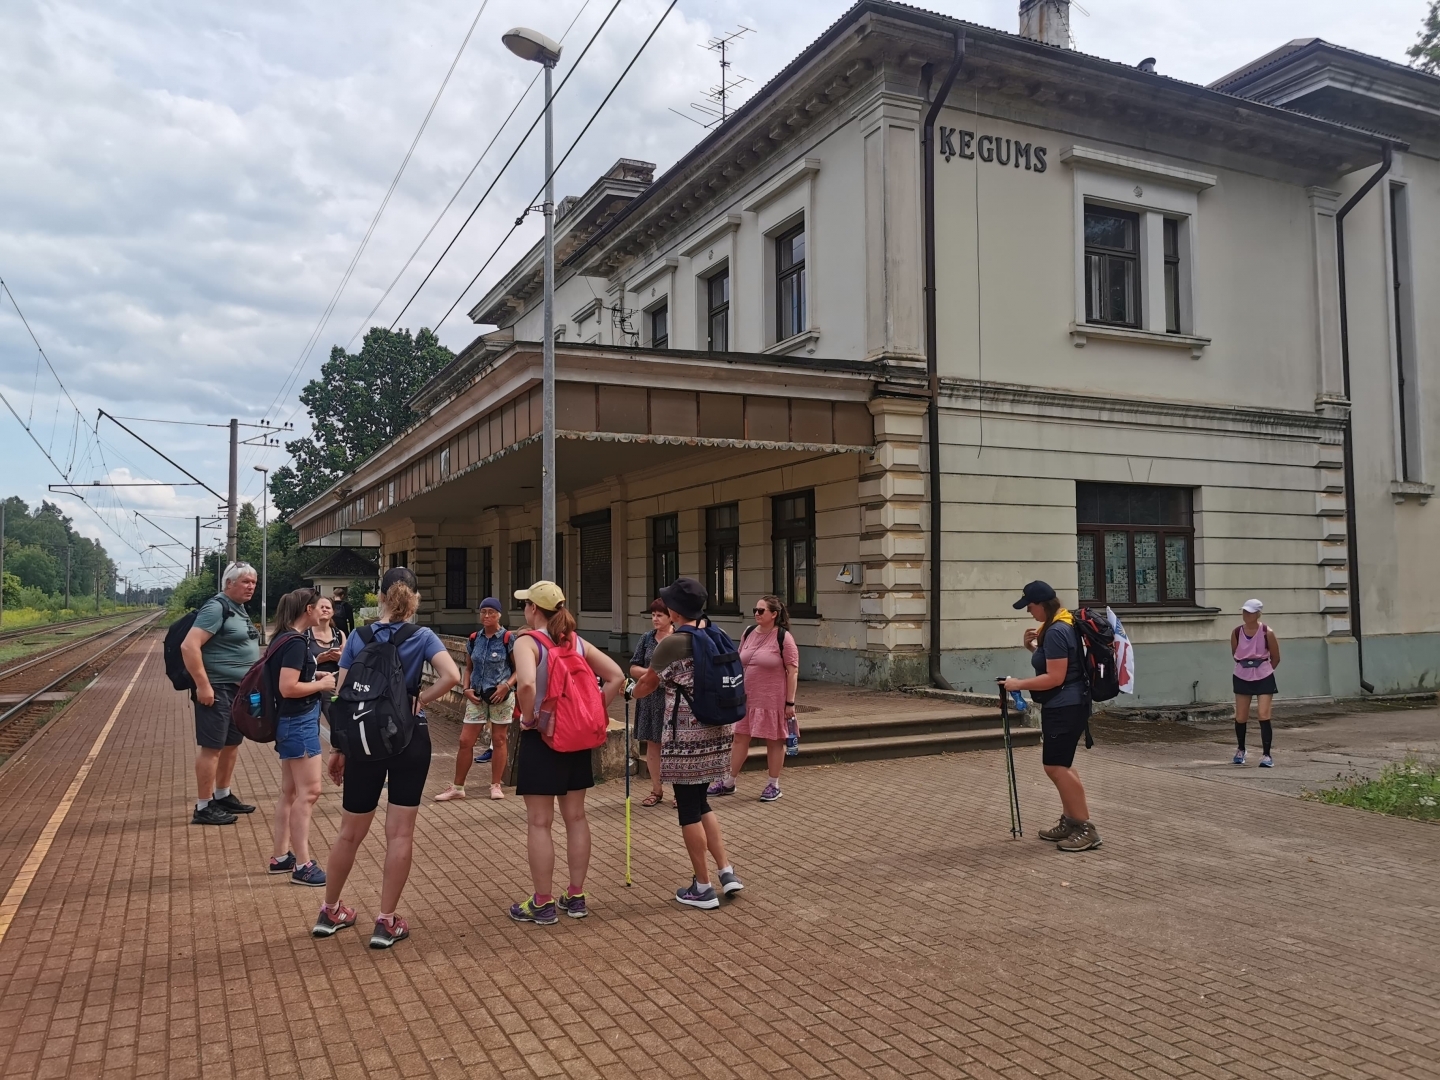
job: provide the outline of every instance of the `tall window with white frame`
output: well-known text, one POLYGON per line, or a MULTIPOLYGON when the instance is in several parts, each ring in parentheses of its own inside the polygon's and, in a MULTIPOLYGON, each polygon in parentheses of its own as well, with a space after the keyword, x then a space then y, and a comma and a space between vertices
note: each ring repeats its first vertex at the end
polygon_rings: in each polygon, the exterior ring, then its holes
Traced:
POLYGON ((728 267, 706 279, 707 311, 707 345, 709 352, 729 352, 730 279, 728 267))
POLYGON ((651 347, 655 349, 663 349, 668 348, 668 302, 648 312, 649 316, 651 347))
POLYGON ((1086 318, 1088 322, 1129 327, 1140 327, 1140 289, 1139 214, 1102 206, 1087 204, 1084 210, 1086 318))
POLYGON ((1179 252, 1179 241, 1180 223, 1178 219, 1166 217, 1162 221, 1164 268, 1165 332, 1177 334, 1181 332, 1181 266, 1179 252))
POLYGON ((802 332, 807 328, 806 307, 806 261, 805 256, 806 240, 804 223, 779 236, 775 242, 776 289, 775 293, 776 315, 776 342, 784 341, 802 332))
POLYGON ((706 587, 709 594, 708 611, 712 614, 734 614, 739 612, 738 579, 739 535, 738 504, 732 503, 706 509, 706 587))
POLYGON ((1393 182, 1390 186, 1391 218, 1392 303, 1393 310, 1400 481, 1412 482, 1422 480, 1421 459, 1419 442, 1420 424, 1419 397, 1416 384, 1416 354, 1413 341, 1414 298, 1412 289, 1408 187, 1393 182))
POLYGON ((1078 592, 1080 603, 1093 606, 1186 607, 1195 605, 1194 561, 1193 491, 1189 488, 1076 482, 1078 592))
POLYGON ((813 489, 774 497, 772 503, 773 590, 787 605, 792 616, 816 617, 815 517, 813 489))

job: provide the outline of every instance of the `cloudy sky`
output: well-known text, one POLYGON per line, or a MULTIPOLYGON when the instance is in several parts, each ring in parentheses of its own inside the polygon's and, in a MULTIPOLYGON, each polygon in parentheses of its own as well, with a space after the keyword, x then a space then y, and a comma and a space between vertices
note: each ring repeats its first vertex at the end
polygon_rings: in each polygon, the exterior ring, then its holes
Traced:
MULTIPOLYGON (((6 0, 0 61, 0 271, 82 417, 61 392, 5 294, 0 291, 0 391, 71 481, 177 480, 180 474, 107 421, 93 434, 97 407, 123 416, 215 423, 234 417, 305 423, 295 395, 335 344, 351 341, 527 87, 535 69, 505 52, 498 36, 517 22, 566 38, 562 76, 615 0, 489 0, 396 190, 312 351, 305 350, 481 5, 481 0, 431 0, 427 3, 169 0, 74 3, 6 0)), ((557 193, 578 193, 618 156, 669 164, 696 141, 702 129, 671 112, 699 99, 717 73, 698 43, 741 24, 754 28, 736 52, 734 71, 761 84, 844 10, 844 0, 682 0, 559 176, 557 193)), ((1087 0, 1072 22, 1078 49, 1129 63, 1153 54, 1166 74, 1204 83, 1292 38, 1312 35, 1402 62, 1427 6, 1416 0, 1087 0)), ((193 535, 187 516, 215 511, 215 499, 199 488, 131 487, 86 492, 97 512, 64 498, 82 531, 101 539, 138 581, 173 580, 181 549, 148 547, 193 535)), ((522 152, 400 323, 414 329, 438 321, 532 195, 541 177, 538 134, 522 152)), ((557 104, 557 146, 566 147, 652 27, 669 0, 623 0, 557 104)), ((389 325, 539 109, 535 86, 372 321, 389 325)), ((0 492, 36 502, 61 478, 11 414, 0 407, 0 492)), ((130 425, 219 491, 225 489, 225 432, 215 428, 142 423, 130 425)), ((1009 31, 1016 25, 1015 0, 933 0, 924 6, 1009 31)), ((539 234, 536 215, 468 294, 473 302, 539 234)), ((284 451, 255 449, 242 453, 242 490, 257 497, 261 481, 252 464, 281 465, 284 451)), ((440 330, 443 342, 457 349, 474 336, 460 306, 440 330)))

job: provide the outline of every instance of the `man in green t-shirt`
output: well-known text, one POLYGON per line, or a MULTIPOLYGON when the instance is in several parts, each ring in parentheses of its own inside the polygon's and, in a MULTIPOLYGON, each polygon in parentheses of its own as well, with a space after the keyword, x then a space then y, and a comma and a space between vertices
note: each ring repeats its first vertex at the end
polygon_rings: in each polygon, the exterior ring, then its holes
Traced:
POLYGON ((181 646, 182 657, 196 687, 192 694, 195 712, 197 801, 191 824, 233 825, 238 814, 254 812, 256 806, 242 802, 229 788, 243 736, 231 721, 231 707, 240 682, 259 657, 259 634, 244 608, 256 590, 258 575, 250 564, 239 562, 228 565, 222 579, 222 592, 203 603, 181 646))

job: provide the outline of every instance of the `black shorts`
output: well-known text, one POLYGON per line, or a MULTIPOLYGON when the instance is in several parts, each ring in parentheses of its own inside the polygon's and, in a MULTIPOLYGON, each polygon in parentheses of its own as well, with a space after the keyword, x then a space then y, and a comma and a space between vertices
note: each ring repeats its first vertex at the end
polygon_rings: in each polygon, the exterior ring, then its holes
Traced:
POLYGON ((236 746, 243 742, 244 737, 231 720, 232 703, 238 690, 238 684, 211 684, 216 696, 213 705, 207 706, 194 699, 194 710, 196 743, 199 747, 217 750, 227 747, 236 746))
POLYGON ((1273 673, 1260 680, 1244 680, 1237 676, 1232 674, 1233 692, 1238 696, 1277 695, 1276 679, 1273 673))
POLYGON ((381 761, 368 761, 351 756, 345 758, 342 801, 343 810, 355 814, 367 814, 376 810, 382 793, 388 781, 388 801, 393 806, 416 807, 420 805, 430 765, 432 748, 427 724, 421 721, 416 727, 409 744, 400 755, 381 761))
POLYGON ((1077 746, 1087 727, 1091 709, 1090 702, 1078 705, 1058 707, 1042 706, 1041 715, 1042 741, 1042 761, 1045 766, 1072 767, 1077 746))
POLYGON ((703 783, 695 784, 672 784, 681 829, 699 823, 704 815, 711 812, 707 797, 708 784, 703 783))
POLYGON ((573 791, 589 789, 594 786, 592 750, 557 752, 546 743, 537 730, 523 730, 520 736, 518 755, 516 792, 520 795, 561 796, 573 791))

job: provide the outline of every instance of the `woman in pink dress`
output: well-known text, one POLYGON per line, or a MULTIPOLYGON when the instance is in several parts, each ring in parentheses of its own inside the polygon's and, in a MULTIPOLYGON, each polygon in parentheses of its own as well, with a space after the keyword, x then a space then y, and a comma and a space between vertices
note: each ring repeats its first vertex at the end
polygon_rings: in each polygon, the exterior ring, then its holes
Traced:
POLYGON ((799 664, 798 646, 789 630, 788 612, 778 596, 764 595, 754 608, 755 623, 742 636, 740 655, 745 677, 747 708, 746 717, 735 726, 729 774, 711 785, 708 794, 714 796, 734 794, 735 778, 743 767, 752 738, 764 739, 767 750, 768 781, 759 801, 772 802, 781 798, 781 776, 790 726, 795 722, 795 704, 799 664))

